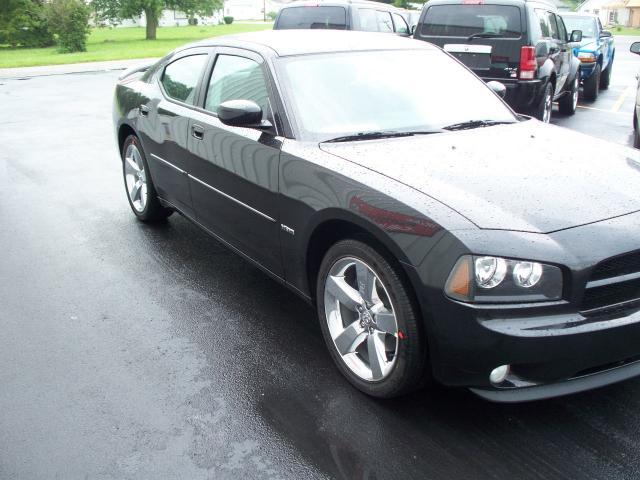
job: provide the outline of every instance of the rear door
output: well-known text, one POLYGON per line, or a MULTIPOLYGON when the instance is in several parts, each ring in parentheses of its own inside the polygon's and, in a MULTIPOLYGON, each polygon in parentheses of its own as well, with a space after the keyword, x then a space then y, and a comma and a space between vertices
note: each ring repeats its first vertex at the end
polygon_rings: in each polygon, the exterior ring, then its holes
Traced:
POLYGON ((516 79, 520 60, 520 50, 524 41, 523 31, 525 23, 524 13, 519 6, 480 3, 476 2, 428 6, 421 22, 417 27, 415 37, 438 45, 460 60, 482 78, 499 80, 516 79))
POLYGON ((546 57, 553 62, 557 77, 556 80, 556 94, 560 93, 567 78, 570 58, 566 40, 561 41, 555 14, 547 9, 537 8, 534 11, 539 23, 540 37, 536 45, 536 50, 539 57, 546 57))
POLYGON ((196 48, 184 51, 172 58, 159 75, 158 81, 162 95, 157 99, 140 106, 140 119, 138 127, 144 145, 154 184, 160 196, 173 204, 187 214, 193 213, 187 177, 187 151, 189 118, 208 59, 208 49, 196 48))

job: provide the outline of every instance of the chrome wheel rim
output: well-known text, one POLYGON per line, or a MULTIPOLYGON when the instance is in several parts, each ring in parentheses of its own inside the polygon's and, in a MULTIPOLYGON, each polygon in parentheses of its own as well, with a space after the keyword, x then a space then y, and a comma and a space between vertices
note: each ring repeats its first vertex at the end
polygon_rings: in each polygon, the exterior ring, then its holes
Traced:
POLYGON ((396 316, 387 289, 373 269, 362 260, 352 257, 346 257, 338 260, 333 264, 325 281, 324 292, 325 317, 333 343, 344 364, 356 375, 365 381, 376 382, 383 380, 389 376, 396 362, 398 350, 398 329, 396 316))
POLYGON ((577 78, 575 79, 574 88, 572 102, 573 106, 573 110, 575 111, 577 107, 579 96, 579 79, 577 78))
POLYGON ((543 118, 543 122, 548 123, 550 122, 552 107, 552 95, 550 92, 550 94, 546 96, 545 100, 543 118))
POLYGON ((147 201, 147 185, 146 174, 140 151, 135 144, 130 144, 125 151, 124 166, 125 181, 128 194, 131 203, 134 209, 138 212, 144 211, 147 201))

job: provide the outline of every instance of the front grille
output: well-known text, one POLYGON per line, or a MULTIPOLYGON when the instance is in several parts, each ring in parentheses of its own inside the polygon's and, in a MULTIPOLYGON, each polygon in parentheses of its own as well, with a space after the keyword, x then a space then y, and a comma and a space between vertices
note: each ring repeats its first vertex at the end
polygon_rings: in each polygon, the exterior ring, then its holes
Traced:
POLYGON ((630 279, 626 281, 616 281, 616 277, 640 272, 640 251, 634 251, 604 260, 595 267, 588 282, 601 281, 602 285, 586 288, 581 307, 582 311, 598 310, 598 314, 604 314, 609 315, 614 314, 621 315, 628 314, 632 309, 637 311, 640 297, 640 278, 630 279))
POLYGON ((624 275, 637 272, 640 272, 640 250, 610 258, 598 264, 592 273, 590 281, 593 281, 624 275))
POLYGON ((611 306, 632 300, 640 298, 640 279, 636 279, 631 281, 611 284, 587 289, 584 296, 581 310, 589 310, 611 306))

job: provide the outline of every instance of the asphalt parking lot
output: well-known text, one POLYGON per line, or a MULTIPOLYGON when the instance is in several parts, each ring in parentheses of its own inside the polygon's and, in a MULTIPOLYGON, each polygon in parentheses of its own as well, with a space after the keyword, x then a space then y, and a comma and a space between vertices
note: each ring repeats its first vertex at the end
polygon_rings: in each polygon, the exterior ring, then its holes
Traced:
MULTIPOLYGON (((111 97, 117 71, 5 80, 0 80, 0 454, 0 479, 211 479, 239 478, 434 479, 640 479, 640 379, 557 400, 517 405, 496 405, 481 400, 467 392, 438 388, 391 401, 373 400, 352 388, 331 363, 312 311, 306 304, 176 214, 163 226, 150 227, 135 221, 126 199, 111 124, 111 97)), ((617 55, 611 87, 594 103, 581 102, 575 117, 555 116, 553 123, 627 145, 632 144, 632 115, 639 58, 628 53, 629 37, 617 38, 617 55)))

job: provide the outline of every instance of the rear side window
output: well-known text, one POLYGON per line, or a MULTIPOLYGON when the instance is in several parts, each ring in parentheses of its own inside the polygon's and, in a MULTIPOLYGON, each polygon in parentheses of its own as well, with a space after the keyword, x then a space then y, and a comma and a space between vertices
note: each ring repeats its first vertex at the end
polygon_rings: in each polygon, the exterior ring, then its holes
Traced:
POLYGON ((366 9, 362 8, 358 9, 359 17, 360 29, 365 31, 378 32, 378 23, 376 10, 372 9, 366 9))
POLYGON ((522 30, 520 8, 512 6, 478 4, 459 4, 455 5, 443 5, 431 6, 427 11, 420 33, 425 36, 466 37, 475 34, 491 34, 498 37, 511 38, 520 38, 522 30))
POLYGON ((390 13, 382 11, 377 11, 377 18, 378 28, 380 32, 388 33, 393 31, 393 25, 390 13))
POLYGON ((300 6, 281 9, 275 29, 346 29, 346 12, 345 8, 337 6, 300 6))
POLYGON ((180 58, 167 66, 164 71, 161 80, 166 95, 173 99, 193 105, 195 101, 195 93, 197 84, 207 59, 207 54, 199 54, 180 58))

